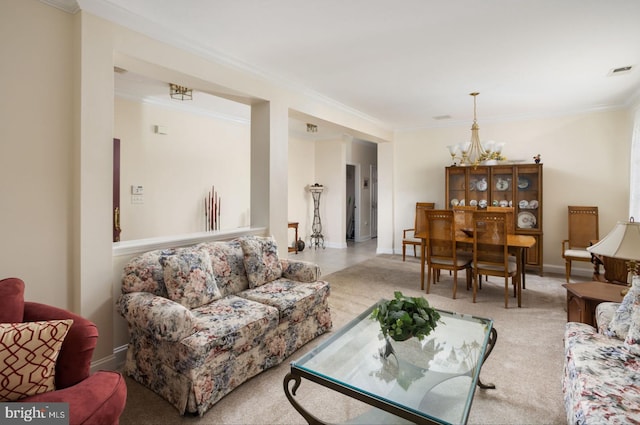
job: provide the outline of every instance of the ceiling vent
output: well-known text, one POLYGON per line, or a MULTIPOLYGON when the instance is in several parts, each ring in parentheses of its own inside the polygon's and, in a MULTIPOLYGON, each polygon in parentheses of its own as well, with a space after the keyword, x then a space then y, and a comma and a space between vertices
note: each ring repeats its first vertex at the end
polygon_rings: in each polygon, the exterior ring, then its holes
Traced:
POLYGON ((628 73, 632 70, 632 66, 625 66, 623 67, 615 68, 610 71, 608 75, 610 76, 627 74, 628 73))

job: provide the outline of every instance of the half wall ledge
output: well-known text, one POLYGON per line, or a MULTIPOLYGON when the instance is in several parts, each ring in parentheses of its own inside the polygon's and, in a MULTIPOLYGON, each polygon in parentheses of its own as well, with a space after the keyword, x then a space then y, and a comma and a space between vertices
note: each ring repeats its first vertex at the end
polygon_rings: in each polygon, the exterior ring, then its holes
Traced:
POLYGON ((188 234, 126 241, 114 242, 112 249, 113 257, 137 254, 153 250, 161 249, 174 248, 180 246, 186 246, 208 241, 219 241, 228 240, 247 235, 254 235, 258 236, 265 235, 267 227, 243 227, 234 229, 193 233, 188 234))

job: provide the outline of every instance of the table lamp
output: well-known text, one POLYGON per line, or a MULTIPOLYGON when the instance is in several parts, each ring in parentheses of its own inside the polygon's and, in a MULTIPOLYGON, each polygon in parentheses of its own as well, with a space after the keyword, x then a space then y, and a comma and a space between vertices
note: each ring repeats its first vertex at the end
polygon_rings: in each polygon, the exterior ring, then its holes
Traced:
POLYGON ((629 288, 638 275, 638 260, 640 260, 640 223, 635 223, 632 216, 628 222, 618 222, 614 228, 602 239, 598 243, 586 248, 591 253, 608 257, 627 260, 627 271, 628 269, 627 283, 628 287, 621 291, 622 296, 627 294, 629 288))

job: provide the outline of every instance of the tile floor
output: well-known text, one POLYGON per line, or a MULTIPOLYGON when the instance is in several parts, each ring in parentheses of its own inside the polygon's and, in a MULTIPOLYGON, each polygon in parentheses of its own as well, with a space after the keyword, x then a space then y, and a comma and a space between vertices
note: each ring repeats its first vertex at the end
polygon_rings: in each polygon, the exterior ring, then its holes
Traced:
POLYGON ((348 241, 346 249, 328 248, 309 248, 308 246, 301 252, 297 254, 293 252, 288 253, 289 258, 313 262, 319 265, 321 269, 322 275, 327 275, 376 256, 377 243, 377 239, 370 239, 372 240, 361 242, 357 242, 348 241))

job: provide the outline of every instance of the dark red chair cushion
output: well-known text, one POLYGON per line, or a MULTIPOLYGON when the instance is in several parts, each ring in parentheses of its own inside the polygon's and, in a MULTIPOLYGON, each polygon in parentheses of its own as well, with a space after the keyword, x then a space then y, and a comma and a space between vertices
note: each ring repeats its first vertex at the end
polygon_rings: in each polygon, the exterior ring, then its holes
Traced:
POLYGON ((24 306, 24 292, 25 284, 21 279, 15 278, 8 278, 0 280, 0 323, 19 323, 23 322, 24 306))
POLYGON ((126 405, 127 389, 125 380, 121 374, 111 371, 98 371, 88 378, 72 387, 20 399, 19 402, 64 402, 69 403, 69 425, 116 425, 126 405))

